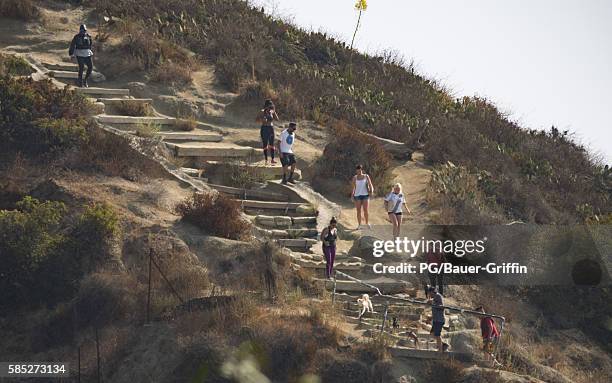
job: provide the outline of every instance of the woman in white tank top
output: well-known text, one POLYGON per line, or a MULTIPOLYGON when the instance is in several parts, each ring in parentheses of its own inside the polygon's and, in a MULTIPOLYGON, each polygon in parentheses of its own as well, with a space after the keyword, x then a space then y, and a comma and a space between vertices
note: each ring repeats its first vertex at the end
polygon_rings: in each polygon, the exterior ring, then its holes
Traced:
POLYGON ((374 188, 369 176, 363 172, 363 167, 359 164, 356 168, 356 174, 352 180, 352 190, 351 197, 354 201, 357 212, 357 217, 358 225, 357 229, 361 229, 362 216, 361 212, 363 207, 363 219, 365 220, 365 224, 370 228, 369 221, 369 198, 374 195, 374 188))
POLYGON ((407 205, 405 197, 402 191, 402 186, 400 183, 396 183, 393 187, 391 191, 384 199, 384 205, 386 210, 388 214, 388 220, 392 223, 393 227, 393 234, 394 238, 398 238, 400 235, 402 220, 402 216, 403 208, 405 207, 408 214, 411 214, 411 212, 407 205))

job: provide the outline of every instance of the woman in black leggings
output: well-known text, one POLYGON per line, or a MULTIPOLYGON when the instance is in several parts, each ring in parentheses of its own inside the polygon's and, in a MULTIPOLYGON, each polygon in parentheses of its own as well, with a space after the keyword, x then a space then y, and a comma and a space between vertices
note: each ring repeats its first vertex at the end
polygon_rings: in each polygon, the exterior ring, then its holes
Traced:
POLYGON ((263 150, 266 166, 268 162, 268 152, 270 152, 271 159, 271 163, 275 165, 274 142, 274 131, 273 124, 274 120, 279 120, 278 116, 275 110, 275 106, 271 100, 266 100, 263 109, 259 113, 256 120, 261 123, 260 133, 262 141, 263 150))

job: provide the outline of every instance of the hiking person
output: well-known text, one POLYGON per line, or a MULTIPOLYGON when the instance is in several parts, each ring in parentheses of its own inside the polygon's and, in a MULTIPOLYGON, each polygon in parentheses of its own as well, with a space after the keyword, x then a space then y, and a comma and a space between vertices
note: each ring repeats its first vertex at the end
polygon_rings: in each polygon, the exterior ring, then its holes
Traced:
POLYGON ((337 221, 335 217, 332 217, 328 226, 322 230, 320 237, 323 244, 323 253, 325 258, 326 264, 326 269, 325 274, 327 279, 331 279, 333 276, 333 270, 336 252, 336 242, 338 237, 337 230, 337 221))
POLYGON ((297 128, 297 124, 294 122, 290 122, 288 128, 282 131, 280 135, 280 139, 276 142, 283 170, 282 184, 286 184, 289 183, 294 184, 293 175, 294 175, 296 160, 292 149, 295 142, 295 132, 297 128))
POLYGON ((446 262, 445 255, 441 252, 428 251, 425 256, 425 260, 428 266, 428 275, 431 286, 436 287, 439 293, 444 296, 444 291, 443 280, 444 274, 441 269, 440 272, 436 273, 429 271, 429 265, 436 265, 439 267, 446 262))
POLYGON ((92 72, 93 68, 93 62, 92 58, 93 54, 92 49, 92 37, 87 32, 87 25, 81 24, 79 28, 79 33, 74 36, 69 47, 69 57, 76 57, 78 64, 78 76, 77 85, 80 87, 88 87, 88 79, 92 72), (85 64, 87 67, 85 78, 83 78, 83 73, 85 64))
POLYGON ((268 151, 270 154, 271 160, 271 164, 275 164, 274 129, 273 124, 274 120, 280 120, 276 112, 274 103, 269 99, 264 102, 264 107, 258 114, 256 121, 261 123, 260 134, 262 140, 263 150, 266 166, 268 163, 268 151))
POLYGON ((438 292, 436 288, 430 285, 429 292, 429 298, 428 303, 432 304, 432 325, 431 332, 435 338, 437 343, 438 351, 444 352, 447 346, 443 345, 441 337, 441 332, 445 322, 444 308, 439 306, 443 306, 443 299, 442 295, 438 292))
POLYGON ((354 202, 356 208, 358 225, 357 230, 361 229, 362 215, 361 213, 363 209, 363 218, 368 228, 372 228, 369 222, 369 198, 374 195, 374 189, 373 184, 369 176, 364 171, 362 165, 356 165, 356 173, 352 180, 352 187, 351 198, 354 202))
POLYGON ((384 206, 388 214, 388 220, 392 223, 393 227, 393 235, 395 239, 400 236, 401 225, 402 221, 403 207, 405 206, 408 214, 412 213, 411 212, 407 205, 404 195, 402 191, 402 186, 400 183, 396 183, 393 187, 391 191, 384 199, 384 206))
MULTIPOLYGON (((496 345, 499 340, 500 334, 496 326, 495 322, 493 318, 489 316, 482 316, 480 324, 481 329, 481 333, 483 340, 483 347, 482 349, 485 354, 486 359, 489 361, 493 361, 494 364, 499 364, 496 359, 493 353, 496 345)), ((480 306, 473 310, 486 314, 483 306, 480 306)))

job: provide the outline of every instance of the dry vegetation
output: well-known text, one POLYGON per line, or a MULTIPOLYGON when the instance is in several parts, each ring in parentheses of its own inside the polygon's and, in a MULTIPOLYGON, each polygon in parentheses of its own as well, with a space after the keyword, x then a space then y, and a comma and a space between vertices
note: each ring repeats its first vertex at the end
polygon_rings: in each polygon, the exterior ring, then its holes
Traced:
MULTIPOLYGON (((371 56, 350 51, 345 43, 322 33, 306 32, 284 21, 267 16, 245 2, 237 0, 224 1, 96 0, 99 12, 140 21, 151 34, 189 48, 215 64, 217 77, 231 89, 241 90, 245 99, 256 97, 272 98, 292 116, 310 118, 316 121, 346 121, 351 127, 414 145, 421 143, 428 159, 441 165, 449 160, 475 174, 485 171, 489 173, 488 187, 483 191, 492 210, 501 212, 506 218, 543 223, 573 223, 583 221, 583 211, 592 212, 591 217, 608 215, 611 211, 611 182, 609 173, 602 184, 604 168, 588 154, 584 147, 572 140, 571 136, 554 128, 547 132, 524 130, 501 113, 487 100, 472 98, 456 99, 439 84, 418 74, 398 55, 390 51, 371 56)), ((456 214, 459 219, 464 213, 460 211, 456 214)))
POLYGON ((177 120, 175 126, 178 130, 185 131, 187 132, 195 130, 197 126, 197 120, 194 116, 190 118, 182 118, 177 120))
POLYGON ((6 55, 0 53, 0 76, 6 76, 4 75, 15 76, 24 76, 29 75, 34 72, 34 71, 26 60, 20 57, 12 55, 6 55))
POLYGON ((176 212, 181 216, 183 220, 194 225, 211 234, 231 239, 244 239, 250 234, 251 224, 242 218, 242 211, 240 207, 240 203, 229 198, 221 194, 209 193, 194 193, 191 197, 176 206, 176 212))
MULTIPOLYGON (((330 128, 334 131, 331 140, 325 148, 323 154, 318 161, 316 178, 313 182, 316 187, 323 188, 328 179, 333 179, 342 181, 344 185, 350 185, 349 181, 355 174, 355 167, 360 164, 364 167, 364 171, 372 178, 372 182, 381 190, 389 188, 392 179, 391 170, 391 157, 379 143, 373 141, 364 134, 341 122, 337 122, 330 128)), ((346 194, 350 193, 349 189, 346 194)))
POLYGON ((125 101, 121 101, 113 106, 114 113, 119 115, 134 116, 153 116, 153 110, 152 106, 148 103, 140 103, 125 101))
POLYGON ((266 181, 266 175, 261 171, 256 168, 233 162, 226 162, 212 169, 212 171, 208 174, 215 179, 218 179, 221 184, 238 188, 250 189, 259 183, 262 183, 266 181))
POLYGON ((151 81, 176 87, 184 87, 192 83, 191 73, 197 68, 197 59, 183 49, 159 35, 153 33, 143 22, 131 19, 120 22, 103 30, 102 34, 107 37, 95 47, 101 52, 98 64, 107 76, 115 78, 125 75, 143 72, 148 74, 151 81), (120 36, 118 41, 109 37, 115 35, 120 36))
POLYGON ((40 12, 33 0, 0 0, 0 17, 14 18, 26 21, 29 21, 37 19, 40 17, 40 12))

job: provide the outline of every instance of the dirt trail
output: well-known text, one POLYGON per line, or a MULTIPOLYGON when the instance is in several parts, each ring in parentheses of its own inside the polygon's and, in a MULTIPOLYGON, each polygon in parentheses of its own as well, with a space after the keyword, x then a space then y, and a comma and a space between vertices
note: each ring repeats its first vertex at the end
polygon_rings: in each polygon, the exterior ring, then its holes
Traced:
MULTIPOLYGON (((407 202, 412 214, 404 214, 404 224, 426 224, 432 222, 432 216, 436 213, 428 207, 426 200, 426 189, 431 177, 431 168, 424 163, 423 154, 416 152, 413 157, 413 161, 408 161, 404 163, 396 163, 393 169, 394 181, 402 184, 403 189, 407 202)), ((389 225, 387 214, 384 208, 384 196, 391 190, 376 190, 376 184, 375 187, 376 197, 370 200, 369 217, 369 221, 371 225, 389 225)), ((340 217, 340 221, 346 228, 353 229, 357 227, 357 223, 356 210, 353 204, 347 197, 345 201, 341 202, 342 210, 340 217)), ((357 231, 363 234, 367 234, 368 229, 364 229, 357 231)))

